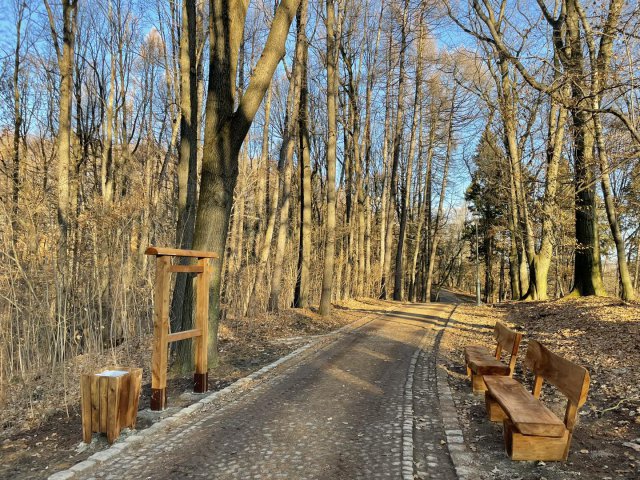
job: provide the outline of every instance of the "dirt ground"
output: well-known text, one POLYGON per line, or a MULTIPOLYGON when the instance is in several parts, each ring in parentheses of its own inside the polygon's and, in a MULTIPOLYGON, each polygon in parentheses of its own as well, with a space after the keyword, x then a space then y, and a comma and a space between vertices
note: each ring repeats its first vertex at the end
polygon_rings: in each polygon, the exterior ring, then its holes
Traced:
MULTIPOLYGON (((468 303, 459 306, 449 322, 450 331, 443 338, 442 348, 452 390, 463 426, 465 440, 480 459, 479 479, 539 479, 556 480, 576 478, 597 479, 640 479, 640 332, 640 305, 623 303, 614 298, 586 298, 544 302, 516 303, 477 307, 468 303), (495 348, 491 331, 496 320, 500 320, 525 333, 520 350, 515 377, 523 382, 522 364, 528 338, 535 338, 556 353, 587 368, 592 376, 587 401, 580 412, 567 462, 513 462, 506 457, 502 437, 502 425, 489 423, 485 412, 483 395, 473 395, 464 367, 463 346, 471 344, 482 344, 495 348)), ((567 401, 551 387, 544 387, 542 399, 562 419, 567 401)), ((530 374, 525 383, 530 386, 530 374)))
MULTIPOLYGON (((91 445, 82 444, 79 384, 80 374, 114 365, 143 367, 143 385, 136 428, 140 430, 148 427, 156 421, 199 400, 200 396, 191 394, 192 380, 186 376, 170 378, 167 391, 169 408, 161 414, 149 411, 150 385, 151 336, 129 340, 102 355, 79 355, 58 368, 35 372, 31 378, 0 386, 0 409, 0 479, 30 479, 45 478, 53 472, 69 467, 108 446, 105 435, 95 435, 91 445)), ((379 310, 387 306, 385 302, 374 300, 352 301, 336 306, 330 319, 324 319, 312 310, 286 310, 278 314, 249 319, 227 318, 220 328, 220 366, 209 371, 209 391, 219 390, 287 354, 318 335, 322 335, 367 315, 370 309, 379 310)))

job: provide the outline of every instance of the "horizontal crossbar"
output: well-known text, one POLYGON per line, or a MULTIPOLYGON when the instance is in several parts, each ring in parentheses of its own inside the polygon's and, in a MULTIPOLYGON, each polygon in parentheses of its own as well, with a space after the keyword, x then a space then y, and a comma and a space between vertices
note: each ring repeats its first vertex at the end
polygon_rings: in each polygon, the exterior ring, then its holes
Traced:
POLYGON ((177 249, 158 247, 151 246, 146 249, 145 255, 166 256, 194 257, 197 258, 219 258, 218 254, 214 252, 177 249))
POLYGON ((168 268, 169 272, 182 273, 201 273, 204 271, 204 267, 201 265, 172 265, 168 268))
POLYGON ((190 338, 202 336, 202 329, 190 329, 192 330, 187 330, 170 334, 166 337, 168 342, 173 342, 190 338))

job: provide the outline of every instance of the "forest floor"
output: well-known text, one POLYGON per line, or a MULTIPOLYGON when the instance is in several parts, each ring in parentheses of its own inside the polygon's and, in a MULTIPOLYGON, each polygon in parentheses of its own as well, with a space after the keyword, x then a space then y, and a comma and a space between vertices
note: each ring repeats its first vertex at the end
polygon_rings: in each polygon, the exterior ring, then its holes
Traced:
MULTIPOLYGON (((545 302, 511 303, 477 307, 470 303, 461 304, 455 312, 441 346, 466 443, 478 457, 483 479, 539 479, 556 480, 576 478, 601 479, 640 479, 640 346, 640 305, 624 303, 615 298, 581 298, 545 302), (528 337, 537 339, 554 352, 587 368, 592 378, 587 401, 580 411, 567 462, 511 462, 504 451, 501 424, 493 424, 487 420, 483 395, 473 396, 464 366, 463 347, 470 344, 483 344, 495 348, 491 332, 496 320, 503 321, 520 331, 526 332, 520 349, 515 378, 523 379, 522 365, 528 337)), ((542 400, 563 419, 566 400, 552 388, 544 387, 542 400)))
MULTIPOLYGON (((76 356, 54 370, 46 369, 33 373, 30 378, 1 386, 5 396, 0 397, 0 479, 22 479, 45 478, 52 473, 70 466, 109 446, 104 435, 95 436, 91 445, 82 444, 79 383, 79 375, 112 365, 143 367, 143 385, 136 428, 142 430, 161 418, 174 414, 178 410, 198 401, 202 397, 190 393, 192 388, 191 376, 170 376, 167 389, 169 408, 160 414, 149 411, 150 387, 151 335, 126 341, 103 354, 87 354, 76 356)), ((322 318, 315 311, 292 309, 259 317, 236 319, 228 317, 220 327, 220 366, 209 371, 209 391, 221 389, 285 355, 316 338, 366 316, 372 308, 378 310, 387 306, 386 302, 376 300, 346 301, 338 305, 329 319, 322 318)))

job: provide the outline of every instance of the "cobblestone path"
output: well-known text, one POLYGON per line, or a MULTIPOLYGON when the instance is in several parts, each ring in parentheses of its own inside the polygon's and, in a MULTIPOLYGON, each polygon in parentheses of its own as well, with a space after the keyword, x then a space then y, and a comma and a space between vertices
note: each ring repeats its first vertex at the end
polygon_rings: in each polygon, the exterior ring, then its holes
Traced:
POLYGON ((454 306, 449 304, 398 306, 398 310, 380 314, 361 327, 343 332, 331 343, 284 364, 280 372, 249 390, 235 395, 221 404, 213 403, 189 416, 180 418, 168 428, 157 431, 101 464, 73 477, 99 479, 177 479, 200 478, 231 479, 366 479, 456 478, 448 452, 445 432, 438 406, 434 344, 454 306))

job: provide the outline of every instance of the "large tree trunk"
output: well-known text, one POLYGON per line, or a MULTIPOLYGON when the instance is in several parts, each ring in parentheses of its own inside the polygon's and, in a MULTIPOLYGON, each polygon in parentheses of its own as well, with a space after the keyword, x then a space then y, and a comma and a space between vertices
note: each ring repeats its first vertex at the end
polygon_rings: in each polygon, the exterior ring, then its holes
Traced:
POLYGON ((454 87, 451 96, 451 106, 449 114, 447 133, 447 144, 444 167, 437 212, 434 222, 433 231, 429 247, 428 256, 429 254, 425 296, 427 302, 431 302, 431 294, 434 272, 434 267, 438 244, 439 244, 444 213, 444 205, 446 194, 449 167, 453 148, 453 124, 455 112, 455 106, 457 87, 454 87))
POLYGON ((202 172, 193 247, 198 250, 211 250, 220 254, 221 258, 214 261, 210 288, 209 335, 208 344, 210 366, 218 362, 217 347, 217 334, 220 315, 220 288, 222 280, 222 259, 225 249, 234 190, 238 173, 238 155, 243 141, 265 94, 278 63, 284 54, 287 33, 297 9, 299 0, 282 0, 276 10, 264 49, 250 79, 248 87, 239 102, 238 109, 234 111, 234 92, 238 55, 246 13, 246 4, 238 0, 212 0, 210 6, 210 60, 202 172))
POLYGON ((71 136, 73 80, 77 9, 77 0, 62 0, 63 20, 62 51, 59 47, 58 38, 53 13, 47 1, 45 0, 55 49, 57 54, 60 78, 59 108, 57 150, 58 154, 58 194, 57 217, 60 237, 58 243, 58 271, 63 280, 61 284, 66 285, 68 237, 70 222, 70 170, 72 165, 71 136))
MULTIPOLYGON (((563 150, 568 111, 556 101, 552 100, 548 121, 547 148, 546 154, 547 162, 544 196, 542 204, 542 216, 541 239, 539 251, 529 259, 529 273, 530 279, 528 292, 525 296, 525 300, 547 300, 548 273, 553 255, 553 249, 552 240, 554 221, 557 211, 556 202, 558 171, 559 165, 563 150)), ((555 55, 554 60, 556 68, 556 79, 560 77, 559 59, 555 55)), ((560 93, 566 97, 569 93, 566 86, 560 93)))
POLYGON ((324 264, 320 306, 320 315, 325 316, 330 315, 332 307, 331 302, 332 298, 335 255, 335 231, 336 215, 335 210, 336 206, 335 189, 337 120, 336 98, 338 86, 338 74, 337 67, 338 53, 337 40, 335 34, 335 9, 333 0, 326 0, 327 58, 327 120, 328 124, 327 157, 327 180, 326 184, 327 198, 326 233, 324 255, 324 264))
MULTIPOLYGON (((180 42, 180 144, 178 154, 178 215, 176 231, 176 244, 179 248, 192 249, 196 204, 197 160, 197 150, 198 104, 196 68, 196 0, 183 0, 182 11, 182 24, 180 42)), ((186 292, 191 293, 191 289, 185 288, 189 277, 184 274, 177 274, 171 308, 171 323, 172 331, 189 330, 192 326, 192 319, 189 315, 190 308, 184 316, 183 311, 186 292)), ((187 371, 192 370, 191 340, 180 342, 176 348, 177 354, 175 367, 187 371)), ((186 264, 185 259, 181 259, 181 263, 186 264)))
MULTIPOLYGON (((407 40, 409 1, 405 0, 404 4, 401 28, 401 41, 400 48, 396 119, 395 124, 395 130, 393 142, 393 156, 391 168, 390 195, 387 207, 387 224, 386 239, 383 282, 382 287, 382 298, 386 298, 387 292, 387 276, 390 270, 391 256, 391 245, 393 236, 394 208, 397 204, 397 178, 400 156, 402 139, 404 108, 405 56, 407 40)), ((393 300, 400 300, 400 290, 394 287, 393 300)))
MULTIPOLYGON (((380 277, 380 298, 386 298, 386 280, 390 258, 387 260, 387 249, 388 209, 390 189, 389 170, 390 166, 389 161, 389 151, 390 147, 392 107, 391 102, 391 79, 392 55, 388 55, 388 73, 386 81, 384 136, 382 151, 383 172, 382 179, 382 193, 380 205, 380 253, 379 257, 380 277)), ((389 34, 389 53, 393 44, 393 36, 389 34)))
POLYGON ((567 0, 565 25, 567 54, 561 58, 571 81, 571 94, 573 102, 571 109, 574 151, 575 215, 575 233, 576 245, 574 267, 574 287, 571 295, 605 295, 602 277, 594 177, 594 135, 591 115, 579 107, 586 91, 582 38, 576 0, 567 0))
POLYGON ((307 2, 302 0, 298 8, 298 29, 293 72, 287 98, 287 117, 285 121, 285 133, 280 153, 280 164, 279 168, 282 172, 281 185, 282 190, 276 252, 268 307, 268 311, 277 311, 279 307, 282 284, 282 276, 289 225, 290 195, 293 158, 300 107, 303 72, 307 66, 303 64, 305 59, 303 44, 307 41, 305 33, 307 14, 306 8, 307 2))
POLYGON ((400 216, 399 234, 395 262, 394 300, 402 300, 404 297, 404 247, 406 235, 407 220, 411 198, 411 186, 413 178, 413 165, 416 143, 418 136, 417 131, 420 127, 420 108, 422 101, 422 93, 423 89, 422 80, 422 55, 424 43, 424 27, 421 22, 418 42, 417 59, 412 125, 405 178, 404 195, 400 216))
MULTIPOLYGON (((616 213, 615 200, 611 185, 609 171, 610 167, 603 134, 603 130, 600 113, 594 113, 593 118, 594 132, 600 171, 600 182, 604 200, 606 214, 616 249, 618 265, 618 270, 622 287, 621 297, 625 300, 632 300, 635 294, 627 262, 625 244, 616 213)), ((577 5, 585 32, 585 39, 589 50, 591 66, 591 86, 592 92, 591 99, 593 111, 598 111, 600 107, 601 91, 605 84, 609 73, 609 64, 612 56, 613 42, 623 2, 622 0, 611 0, 609 4, 609 10, 601 38, 599 51, 597 55, 594 39, 594 35, 586 15, 579 3, 577 5)))
MULTIPOLYGON (((302 62, 300 66, 302 75, 300 88, 298 136, 299 143, 300 207, 299 253, 296 285, 294 295, 294 308, 307 308, 309 304, 310 274, 312 222, 311 210, 312 196, 309 121, 308 78, 307 74, 308 52, 308 42, 304 28, 300 26, 298 35, 302 36, 299 40, 302 51, 302 62)), ((298 14, 300 18, 304 14, 306 19, 308 0, 301 0, 298 14)), ((299 25, 304 25, 299 18, 299 25)))

